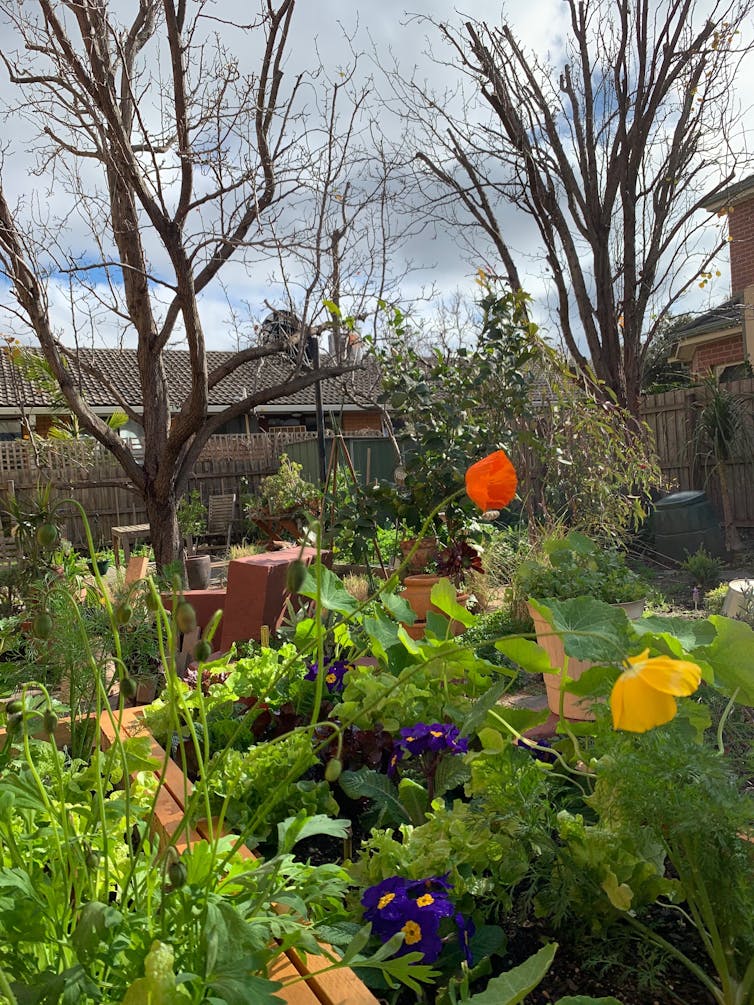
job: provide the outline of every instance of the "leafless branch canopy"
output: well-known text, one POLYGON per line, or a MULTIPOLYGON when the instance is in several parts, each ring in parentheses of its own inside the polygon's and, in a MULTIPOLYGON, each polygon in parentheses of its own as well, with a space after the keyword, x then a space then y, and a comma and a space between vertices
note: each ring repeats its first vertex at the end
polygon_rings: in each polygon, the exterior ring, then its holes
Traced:
POLYGON ((112 451, 145 498, 153 527, 167 507, 171 516, 154 548, 165 557, 175 550, 175 501, 206 438, 226 421, 254 406, 353 368, 335 331, 336 364, 313 371, 301 353, 283 384, 254 393, 217 415, 208 416, 208 392, 243 363, 279 351, 280 345, 246 347, 213 372, 208 372, 202 304, 213 283, 248 283, 251 269, 259 287, 262 264, 285 279, 290 305, 296 304, 304 333, 340 328, 343 317, 363 315, 365 298, 388 288, 383 255, 391 239, 388 226, 379 226, 393 163, 379 151, 366 155, 368 85, 356 86, 349 73, 329 81, 323 71, 291 71, 290 36, 295 0, 261 0, 242 26, 217 18, 208 0, 134 0, 117 6, 104 0, 0 0, 0 13, 17 41, 0 55, 20 98, 11 113, 35 130, 38 184, 30 198, 14 198, 8 160, 0 169, 0 267, 12 284, 16 314, 36 336, 68 403, 83 425, 112 451), (89 317, 92 329, 102 320, 136 345, 144 411, 145 459, 140 465, 104 421, 89 408, 70 373, 50 302, 50 280, 63 275, 71 283, 71 306, 89 317), (190 391, 183 402, 170 402, 162 350, 177 343, 189 350, 192 374, 190 391), (223 39, 241 37, 254 56, 246 71, 223 39), (86 252, 72 250, 67 234, 84 226, 86 252), (54 191, 57 216, 45 212, 44 184, 54 191), (353 264, 361 277, 349 285, 353 264), (130 10, 130 22, 118 19, 122 10, 130 10))
POLYGON ((626 405, 637 409, 642 358, 663 318, 719 251, 722 241, 710 242, 702 202, 732 180, 743 149, 741 117, 733 101, 733 78, 747 50, 740 36, 754 9, 751 0, 725 0, 702 7, 693 0, 565 0, 570 20, 566 50, 556 61, 544 61, 525 49, 507 24, 496 27, 470 20, 459 31, 441 23, 434 25, 450 48, 452 65, 463 73, 469 89, 460 112, 457 94, 436 96, 413 82, 395 83, 413 115, 419 138, 417 154, 429 211, 458 225, 470 244, 481 228, 492 246, 491 272, 503 271, 513 288, 521 288, 515 230, 511 205, 527 214, 536 226, 556 295, 559 326, 570 353, 584 368, 590 362, 626 405))

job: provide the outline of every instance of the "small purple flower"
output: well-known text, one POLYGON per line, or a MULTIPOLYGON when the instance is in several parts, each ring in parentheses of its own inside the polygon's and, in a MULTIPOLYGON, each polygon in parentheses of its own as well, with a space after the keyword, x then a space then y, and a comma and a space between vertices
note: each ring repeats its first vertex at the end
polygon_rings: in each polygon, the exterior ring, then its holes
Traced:
MULTIPOLYGON (((397 955, 415 951, 421 952, 426 963, 435 962, 442 949, 443 941, 440 935, 440 926, 443 919, 453 917, 461 939, 461 922, 468 939, 473 933, 473 925, 466 923, 460 914, 455 914, 455 909, 449 898, 449 891, 453 888, 445 876, 412 881, 397 877, 391 877, 365 890, 362 896, 365 920, 371 922, 374 933, 386 942, 399 931, 404 933, 404 941, 397 955)), ((462 939, 465 954, 468 960, 469 955, 462 939)))
POLYGON ((366 889, 362 895, 361 902, 365 909, 365 919, 377 925, 383 919, 392 921, 400 918, 408 900, 408 893, 409 881, 397 876, 388 878, 373 886, 366 889))
MULTIPOLYGON (((342 659, 325 659, 325 682, 329 691, 341 691, 344 686, 344 677, 346 672, 354 668, 354 664, 349 661, 342 659)), ((319 668, 317 660, 307 664, 307 671, 304 677, 305 680, 316 681, 319 672, 319 668)))
POLYGON ((432 724, 418 723, 414 726, 401 728, 400 733, 400 738, 397 742, 396 762, 406 756, 418 756, 427 752, 436 753, 466 753, 468 749, 468 739, 460 736, 458 728, 454 725, 437 723, 432 724))
POLYGON ((471 967, 473 960, 470 946, 470 942, 475 933, 475 926, 472 919, 467 919, 459 912, 454 915, 454 919, 458 933, 459 942, 467 964, 471 967))

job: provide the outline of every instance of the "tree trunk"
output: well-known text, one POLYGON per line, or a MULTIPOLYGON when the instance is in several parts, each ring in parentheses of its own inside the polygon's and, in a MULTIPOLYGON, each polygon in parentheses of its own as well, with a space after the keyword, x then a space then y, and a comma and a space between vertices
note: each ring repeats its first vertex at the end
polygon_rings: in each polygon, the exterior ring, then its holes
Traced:
POLYGON ((174 491, 167 498, 159 496, 149 486, 144 493, 148 521, 150 525, 151 541, 158 570, 180 558, 181 552, 181 541, 177 518, 177 500, 174 491))

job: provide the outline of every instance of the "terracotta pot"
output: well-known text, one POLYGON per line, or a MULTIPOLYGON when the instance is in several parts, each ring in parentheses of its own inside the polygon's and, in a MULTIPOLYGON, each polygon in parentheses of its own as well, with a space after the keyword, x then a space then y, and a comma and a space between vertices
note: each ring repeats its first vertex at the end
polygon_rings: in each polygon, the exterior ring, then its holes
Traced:
POLYGON ((185 557, 185 564, 187 585, 190 590, 205 590, 209 588, 211 577, 211 558, 208 554, 185 557))
POLYGON ((407 575, 404 581, 405 588, 402 595, 414 611, 419 621, 426 621, 428 610, 433 609, 430 601, 431 588, 439 581, 440 576, 427 574, 407 575))
MULTIPOLYGON (((563 643, 552 627, 531 605, 526 604, 534 625, 538 644, 545 650, 553 667, 562 667, 566 658, 563 643)), ((594 699, 584 698, 565 692, 563 698, 563 714, 566 718, 578 720, 594 720, 595 716, 589 707, 594 703, 594 699)), ((557 715, 560 711, 560 674, 543 674, 546 687, 549 709, 557 715)), ((594 666, 593 662, 568 657, 567 672, 572 681, 578 680, 584 672, 594 666)), ((624 609, 629 619, 634 620, 641 617, 646 602, 641 600, 612 605, 624 609)))
MULTIPOLYGON (((436 558, 438 554, 437 540, 433 537, 424 537, 418 543, 417 550, 412 556, 406 568, 408 573, 413 574, 422 573, 426 566, 436 558)), ((407 539, 399 542, 399 548, 404 561, 417 543, 417 539, 407 539)))

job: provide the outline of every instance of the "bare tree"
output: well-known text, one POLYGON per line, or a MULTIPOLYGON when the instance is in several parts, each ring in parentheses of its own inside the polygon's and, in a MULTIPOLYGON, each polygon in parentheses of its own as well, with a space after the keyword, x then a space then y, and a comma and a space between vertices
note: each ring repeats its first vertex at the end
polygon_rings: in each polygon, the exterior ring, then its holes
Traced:
POLYGON ((431 94, 420 84, 399 81, 395 86, 414 117, 428 209, 459 225, 479 264, 479 228, 491 243, 488 271, 505 276, 515 290, 522 286, 513 206, 529 215, 536 225, 557 300, 557 318, 567 349, 582 369, 592 368, 626 406, 637 413, 644 356, 665 315, 708 266, 724 242, 701 233, 709 218, 698 209, 733 178, 741 139, 732 83, 748 47, 740 38, 754 7, 751 0, 725 0, 703 5, 690 0, 564 0, 571 21, 562 57, 545 60, 526 50, 507 23, 497 27, 469 21, 460 30, 434 23, 452 53, 449 62, 469 85, 459 111, 459 93, 431 94))
MULTIPOLYGON (((303 337, 284 382, 252 392, 220 413, 208 414, 208 393, 242 364, 281 352, 281 340, 243 348, 214 370, 208 370, 201 296, 215 283, 248 282, 246 269, 265 261, 277 268, 284 240, 305 245, 300 209, 323 156, 333 147, 332 120, 317 128, 306 92, 315 86, 301 73, 284 72, 295 0, 262 0, 251 24, 232 24, 213 16, 214 6, 203 0, 131 0, 132 20, 121 24, 107 0, 38 0, 23 4, 4 0, 0 10, 19 42, 16 50, 5 44, 2 57, 11 80, 23 95, 14 110, 37 130, 39 198, 12 203, 7 184, 8 161, 0 173, 0 265, 12 284, 16 317, 33 331, 73 414, 116 458, 144 498, 157 562, 163 565, 181 551, 175 509, 196 460, 210 435, 231 419, 258 405, 353 368, 347 361, 313 369, 306 360, 303 337), (90 409, 75 380, 70 351, 62 344, 49 303, 49 279, 65 272, 92 318, 106 317, 136 342, 143 412, 136 412, 105 373, 94 374, 112 392, 125 414, 143 425, 145 450, 140 464, 112 429, 90 409), (192 386, 183 401, 171 403, 163 353, 169 345, 189 349, 192 386), (222 34, 245 35, 244 45, 255 54, 255 70, 247 75, 222 42, 222 34), (44 199, 43 184, 52 184, 65 206, 59 218, 46 217, 37 207, 44 199), (71 219, 85 224, 88 254, 74 254, 66 237, 71 219)), ((301 316, 302 333, 323 329, 301 316)), ((326 243, 335 237, 323 227, 318 237, 326 243)))

